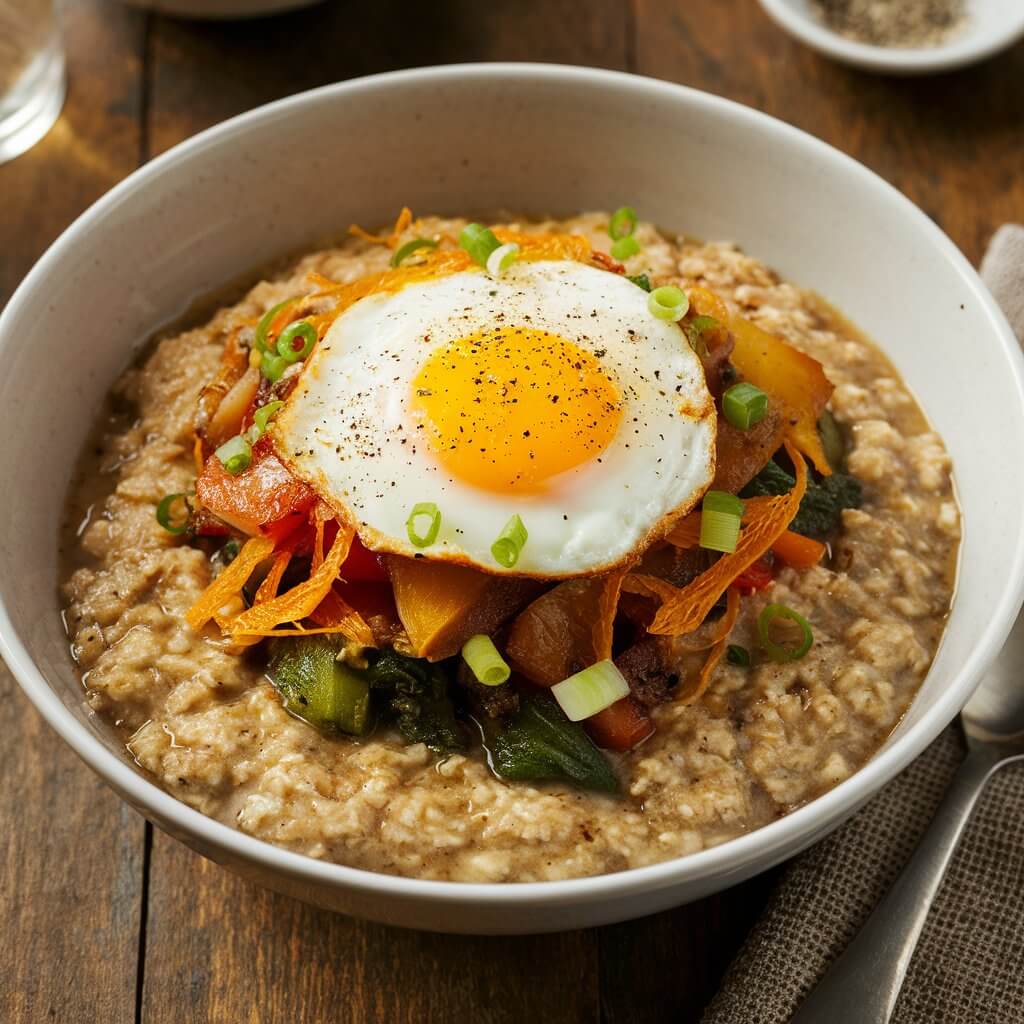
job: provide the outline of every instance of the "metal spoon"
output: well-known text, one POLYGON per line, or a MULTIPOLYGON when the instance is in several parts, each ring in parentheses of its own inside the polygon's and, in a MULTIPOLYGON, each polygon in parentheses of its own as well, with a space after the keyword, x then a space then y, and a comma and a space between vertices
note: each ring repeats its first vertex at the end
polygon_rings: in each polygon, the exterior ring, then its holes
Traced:
POLYGON ((998 768, 1024 757, 1024 613, 1017 620, 1003 651, 959 717, 969 749, 932 821, 906 867, 858 933, 798 1009, 789 1024, 885 1024, 891 1019, 908 967, 931 906, 956 847, 984 785, 998 768))

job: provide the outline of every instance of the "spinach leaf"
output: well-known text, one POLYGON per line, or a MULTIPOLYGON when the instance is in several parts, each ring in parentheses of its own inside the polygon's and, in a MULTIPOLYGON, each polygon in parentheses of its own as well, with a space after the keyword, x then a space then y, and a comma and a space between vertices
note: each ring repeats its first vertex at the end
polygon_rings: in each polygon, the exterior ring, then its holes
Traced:
MULTIPOLYGON (((862 501, 861 483, 854 477, 841 473, 835 473, 819 482, 809 479, 806 491, 796 516, 788 526, 791 530, 804 535, 820 539, 835 531, 840 524, 841 512, 844 508, 859 508, 862 501)), ((778 495, 789 492, 795 484, 795 478, 773 461, 769 461, 755 477, 741 491, 740 496, 746 498, 757 496, 778 495)))
POLYGON ((267 672, 283 699, 287 710, 320 729, 362 735, 369 724, 370 689, 362 673, 337 660, 341 647, 336 638, 318 635, 309 637, 292 637, 274 640, 267 672))
POLYGON ((579 724, 569 721, 555 701, 547 696, 538 695, 522 699, 520 709, 501 733, 490 741, 490 754, 495 771, 504 778, 515 781, 560 781, 572 783, 580 788, 612 793, 619 792, 619 781, 607 760, 579 724))
POLYGON ((463 749, 465 744, 454 713, 453 705, 447 694, 448 680, 441 667, 424 660, 407 657, 392 651, 382 651, 366 671, 370 688, 385 710, 394 716, 397 728, 408 743, 421 742, 437 753, 444 754, 463 749))

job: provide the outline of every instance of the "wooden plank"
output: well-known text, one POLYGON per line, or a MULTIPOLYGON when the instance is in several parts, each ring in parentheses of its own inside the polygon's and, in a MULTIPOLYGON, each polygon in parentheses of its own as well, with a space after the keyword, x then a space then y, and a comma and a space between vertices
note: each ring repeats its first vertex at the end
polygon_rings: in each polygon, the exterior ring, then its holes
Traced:
POLYGON ((765 904, 779 872, 773 872, 750 880, 724 892, 662 914, 599 929, 601 1019, 608 1024, 644 1024, 651 1021, 671 1021, 676 1024, 699 1021, 702 1011, 717 989, 721 978, 765 904))
POLYGON ((497 60, 538 60, 626 68, 631 8, 618 0, 588 0, 585 15, 577 0, 520 0, 513 4, 481 3, 477 0, 448 0, 411 4, 403 0, 381 0, 368 4, 327 3, 276 18, 227 23, 194 23, 158 18, 153 30, 153 99, 150 132, 153 153, 160 152, 201 129, 262 103, 330 82, 401 68, 464 61, 497 60))
POLYGON ((699 4, 669 3, 665 0, 637 0, 637 71, 694 86, 746 103, 807 130, 866 164, 910 197, 946 231, 972 261, 978 262, 992 233, 1003 221, 1024 219, 1024 175, 1020 174, 1024 135, 1024 44, 988 62, 953 74, 906 79, 876 76, 842 67, 814 54, 777 28, 757 5, 744 0, 724 0, 699 4))
POLYGON ((313 908, 268 892, 195 855, 169 837, 156 832, 152 858, 146 969, 141 1021, 145 1024, 237 1024, 303 1020, 380 1021, 390 1024, 465 1021, 498 1024, 540 1020, 554 1024, 598 1020, 598 1009, 592 948, 584 933, 518 938, 485 938, 437 935, 371 925, 313 908))
MULTIPOLYGON (((47 1020, 66 1022, 133 1022, 141 898, 144 823, 104 786, 47 727, 22 696, 5 666, 0 667, 0 760, 0 831, 4 836, 0 892, 0 1019, 9 1024, 47 1020)), ((143 18, 118 6, 86 0, 68 8, 66 19, 70 88, 64 112, 52 132, 30 152, 0 167, 0 240, 4 257, 0 262, 0 304, 5 300, 35 259, 74 216, 138 164, 143 18)))

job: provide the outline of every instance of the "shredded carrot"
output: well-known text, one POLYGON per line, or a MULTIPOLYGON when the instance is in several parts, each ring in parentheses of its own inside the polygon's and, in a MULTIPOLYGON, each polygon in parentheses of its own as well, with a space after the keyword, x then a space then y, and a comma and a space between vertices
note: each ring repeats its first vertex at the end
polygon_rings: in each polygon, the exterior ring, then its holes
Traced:
POLYGON ((390 234, 375 235, 368 232, 358 225, 352 224, 349 228, 349 233, 370 243, 386 245, 390 248, 394 249, 400 236, 408 227, 412 221, 412 213, 408 207, 403 207, 390 234))
POLYGON ((360 614, 347 603, 333 588, 327 593, 319 606, 308 617, 326 632, 334 632, 341 633, 354 642, 363 646, 376 646, 373 631, 360 614))
POLYGON ((688 514, 680 520, 666 536, 666 540, 674 546, 681 549, 687 549, 699 546, 701 519, 701 511, 697 510, 688 514))
POLYGON ((237 616, 228 623, 228 630, 233 636, 258 635, 273 635, 273 628, 283 622, 298 622, 310 615, 321 603, 331 588, 349 551, 355 531, 341 528, 328 555, 310 577, 284 593, 263 604, 255 605, 237 616))
POLYGON ((764 554, 786 528, 797 512, 806 487, 807 477, 806 463, 795 447, 787 440, 785 447, 795 467, 797 481, 792 491, 785 495, 749 499, 746 503, 743 526, 735 551, 724 555, 707 570, 685 587, 679 588, 659 578, 643 574, 629 574, 623 582, 623 591, 661 599, 662 604, 648 630, 652 634, 676 636, 692 632, 698 628, 722 594, 735 578, 764 554))
POLYGON ((186 615, 186 620, 194 630, 198 630, 217 614, 224 605, 239 595, 255 568, 273 553, 274 545, 272 540, 262 537, 256 537, 248 540, 235 558, 207 588, 186 615))
POLYGON ((205 466, 205 462, 203 452, 203 443, 201 437, 196 435, 193 448, 193 454, 197 478, 202 475, 205 466))
POLYGON ((621 586, 626 570, 612 571, 604 578, 597 604, 598 613, 593 624, 593 633, 594 651, 597 661, 611 659, 612 655, 613 632, 614 622, 621 592, 621 586))
MULTIPOLYGON (((336 624, 320 627, 316 626, 312 627, 294 626, 286 628, 277 628, 259 633, 236 635, 232 635, 232 643, 243 644, 252 638, 256 643, 265 638, 306 635, 341 634, 347 635, 346 631, 336 624)), ((373 646, 371 633, 371 641, 366 643, 353 637, 348 637, 365 646, 373 646)))
POLYGON ((787 529, 775 541, 772 545, 772 552, 792 567, 798 569, 809 569, 818 564, 826 552, 826 545, 818 541, 787 529))
POLYGON ((716 620, 706 619, 696 631, 673 638, 673 642, 677 651, 696 652, 711 649, 725 639, 732 628, 738 615, 740 592, 730 586, 727 592, 727 605, 725 613, 716 620))
POLYGON ((727 606, 726 611, 719 623, 718 633, 719 637, 710 651, 698 675, 676 699, 686 704, 695 703, 706 691, 710 684, 713 673, 726 650, 728 637, 738 617, 740 606, 740 594, 730 587, 727 596, 727 606))
POLYGON ((260 585, 255 596, 254 605, 262 605, 276 598, 281 580, 292 557, 292 551, 285 549, 277 551, 272 567, 260 585))

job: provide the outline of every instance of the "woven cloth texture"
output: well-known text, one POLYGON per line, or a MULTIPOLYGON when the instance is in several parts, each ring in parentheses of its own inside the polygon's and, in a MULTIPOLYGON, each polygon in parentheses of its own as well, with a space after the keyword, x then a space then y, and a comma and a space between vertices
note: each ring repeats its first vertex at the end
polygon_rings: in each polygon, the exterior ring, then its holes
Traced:
MULTIPOLYGON (((833 960, 847 945, 908 859, 931 818, 965 752, 959 726, 953 725, 846 825, 786 867, 766 909, 726 974, 722 987, 705 1012, 702 1024, 784 1024, 833 960)), ((1024 764, 1002 768, 988 784, 933 905, 895 1009, 893 1024, 1020 1024, 1024 1016, 1024 764)), ((1024 340, 1024 228, 1006 225, 995 235, 982 266, 983 276, 1020 337, 1024 340)))

